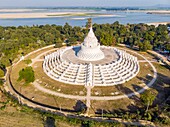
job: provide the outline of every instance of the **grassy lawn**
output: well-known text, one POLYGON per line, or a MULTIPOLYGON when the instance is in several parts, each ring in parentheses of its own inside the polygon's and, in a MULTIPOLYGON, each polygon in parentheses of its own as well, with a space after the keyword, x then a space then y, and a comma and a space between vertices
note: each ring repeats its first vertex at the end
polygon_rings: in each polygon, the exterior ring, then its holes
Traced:
POLYGON ((20 63, 12 68, 11 76, 11 80, 13 84, 13 85, 17 87, 18 84, 19 86, 19 82, 17 81, 19 77, 19 71, 24 68, 27 67, 27 66, 24 61, 21 61, 20 63))
POLYGON ((152 64, 154 65, 157 70, 157 75, 158 77, 156 81, 152 87, 153 88, 158 91, 157 99, 155 103, 160 104, 161 104, 166 100, 168 96, 166 95, 169 95, 170 89, 169 90, 170 82, 170 70, 164 66, 157 63, 152 64))
POLYGON ((0 111, 0 126, 3 127, 24 127, 22 126, 27 127, 44 127, 43 125, 43 121, 41 120, 41 116, 39 114, 33 113, 26 113, 17 111, 13 112, 4 111, 0 111))
MULTIPOLYGON (((32 59, 41 54, 44 52, 48 51, 49 50, 54 49, 54 47, 50 47, 50 48, 43 49, 37 52, 32 54, 25 58, 26 59, 32 59)), ((56 50, 57 50, 57 49, 56 48, 56 50)))
MULTIPOLYGON (((4 94, 0 91, 0 127, 44 127, 44 126, 47 122, 47 118, 46 114, 45 116, 38 112, 33 110, 33 109, 22 106, 17 103, 9 98, 4 94), (5 108, 2 108, 3 107, 5 108)), ((54 125, 58 127, 79 127, 82 125, 78 123, 75 125, 68 121, 66 117, 61 118, 57 116, 55 117, 54 118, 54 125)), ((62 101, 65 99, 61 99, 62 101)), ((58 99, 56 98, 55 98, 56 100, 58 99)))
POLYGON ((46 86, 48 83, 48 87, 47 85, 46 88, 56 91, 67 94, 80 95, 86 95, 86 90, 84 86, 80 85, 73 85, 67 84, 60 82, 54 80, 47 76, 44 72, 42 68, 42 62, 36 62, 33 66, 33 67, 35 71, 35 75, 36 79, 38 79, 42 82, 41 85, 45 87, 45 84, 46 86))
MULTIPOLYGON (((21 69, 27 66, 24 62, 20 62, 16 67, 14 65, 14 67, 11 74, 11 79, 14 87, 21 93, 28 98, 32 99, 34 96, 35 101, 37 101, 41 103, 57 107, 61 107, 60 106, 64 109, 68 109, 73 110, 73 108, 75 105, 77 101, 77 100, 68 99, 64 98, 57 97, 51 96, 53 95, 46 94, 36 89, 31 84, 27 84, 25 85, 23 81, 18 82, 17 80, 18 78, 18 74, 21 69)), ((45 82, 49 84, 49 86, 52 86, 49 89, 56 90, 60 88, 62 93, 73 94, 75 93, 76 95, 76 90, 78 95, 79 93, 78 89, 79 90, 82 91, 84 89, 84 92, 86 92, 84 88, 83 86, 76 86, 78 87, 71 85, 63 84, 58 82, 58 84, 54 81, 48 77, 41 71, 36 71, 35 69, 35 73, 36 79, 39 75, 38 79, 41 79, 43 76, 42 77, 41 72, 45 76, 42 81, 43 83, 45 82), (53 89, 53 87, 54 85, 55 89, 53 89), (55 84, 53 85, 51 84, 55 84)), ((41 69, 41 66, 40 67, 41 69)))
POLYGON ((0 127, 31 127, 43 127, 43 122, 41 118, 41 115, 37 113, 31 111, 33 110, 31 108, 28 112, 24 112, 27 110, 23 110, 23 108, 15 102, 14 102, 5 95, 4 93, 0 92, 0 127))
POLYGON ((110 113, 119 112, 123 111, 122 112, 130 110, 136 110, 135 104, 136 106, 136 103, 139 107, 140 106, 140 102, 139 104, 138 101, 132 99, 126 98, 117 100, 109 101, 94 101, 96 100, 91 101, 91 107, 93 107, 89 110, 92 112, 99 113, 101 113, 103 109, 103 113, 110 113))

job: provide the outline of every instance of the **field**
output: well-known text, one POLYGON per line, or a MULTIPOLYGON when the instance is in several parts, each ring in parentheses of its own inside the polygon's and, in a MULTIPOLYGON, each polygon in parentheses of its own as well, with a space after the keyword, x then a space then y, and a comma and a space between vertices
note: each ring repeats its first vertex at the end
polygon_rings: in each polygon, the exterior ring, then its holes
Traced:
POLYGON ((74 124, 70 122, 69 123, 65 117, 58 117, 56 116, 54 120, 52 120, 54 121, 49 123, 48 118, 48 116, 49 116, 50 119, 50 115, 48 115, 44 115, 44 114, 34 110, 25 106, 22 106, 19 104, 14 100, 10 98, 0 91, 0 127, 43 127, 46 125, 54 125, 58 127, 79 127, 81 126, 80 123, 74 124))

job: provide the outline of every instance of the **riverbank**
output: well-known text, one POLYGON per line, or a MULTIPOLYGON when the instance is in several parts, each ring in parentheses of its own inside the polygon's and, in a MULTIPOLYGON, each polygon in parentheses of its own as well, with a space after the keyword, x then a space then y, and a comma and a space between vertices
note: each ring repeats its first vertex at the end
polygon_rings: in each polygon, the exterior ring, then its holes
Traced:
MULTIPOLYGON (((71 12, 51 12, 49 13, 6 13, 0 14, 0 19, 12 19, 27 18, 41 18, 56 17, 64 17, 66 15, 70 15, 73 13, 71 12)), ((76 12, 73 14, 78 15, 82 15, 86 13, 76 12)))
POLYGON ((170 24, 170 20, 169 22, 159 22, 147 23, 147 25, 153 25, 157 27, 159 25, 165 25, 170 24))

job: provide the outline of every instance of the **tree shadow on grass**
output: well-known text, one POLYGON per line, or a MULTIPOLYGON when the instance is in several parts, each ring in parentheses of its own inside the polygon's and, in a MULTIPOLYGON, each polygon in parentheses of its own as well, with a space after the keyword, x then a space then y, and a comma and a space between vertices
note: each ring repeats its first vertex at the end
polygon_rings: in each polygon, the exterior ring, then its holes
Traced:
POLYGON ((150 82, 151 79, 152 81, 152 78, 148 76, 144 77, 135 76, 142 82, 140 83, 145 83, 146 84, 150 82))
POLYGON ((143 88, 143 87, 140 86, 135 84, 132 84, 132 86, 135 92, 136 90, 136 92, 143 88))
POLYGON ((86 104, 83 104, 85 103, 80 100, 79 99, 76 103, 76 104, 73 108, 76 112, 80 112, 88 110, 87 109, 87 108, 86 104))
POLYGON ((156 100, 155 99, 154 103, 160 103, 160 104, 166 100, 170 95, 170 75, 169 77, 163 74, 159 73, 157 73, 157 79, 155 83, 153 84, 152 88, 156 90, 157 90, 158 94, 157 93, 156 100))
MULTIPOLYGON (((161 104, 164 100, 165 102, 165 100, 169 95, 170 97, 170 75, 169 77, 163 74, 159 73, 157 73, 157 78, 154 84, 151 86, 149 87, 155 89, 158 93, 154 102, 154 106, 156 104, 161 104)), ((136 77, 139 79, 144 81, 145 83, 149 83, 152 79, 153 77, 147 75, 147 76, 143 78, 144 77, 136 77)), ((154 73, 153 70, 152 73, 154 73)))
POLYGON ((96 114, 101 114, 104 113, 102 114, 110 113, 111 113, 111 112, 104 109, 97 109, 95 113, 96 114))
POLYGON ((44 127, 56 127, 55 124, 55 119, 52 117, 47 117, 44 122, 44 127))
POLYGON ((121 93, 125 94, 129 94, 135 92, 133 91, 127 87, 123 86, 125 85, 120 84, 120 85, 115 86, 121 93))

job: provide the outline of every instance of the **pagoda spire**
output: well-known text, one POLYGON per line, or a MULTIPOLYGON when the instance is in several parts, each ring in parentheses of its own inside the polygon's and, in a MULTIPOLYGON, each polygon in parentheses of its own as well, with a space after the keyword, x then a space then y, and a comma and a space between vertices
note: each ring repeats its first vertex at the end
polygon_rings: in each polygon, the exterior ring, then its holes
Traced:
POLYGON ((92 18, 88 18, 87 24, 86 25, 87 29, 90 29, 92 26, 92 18))

